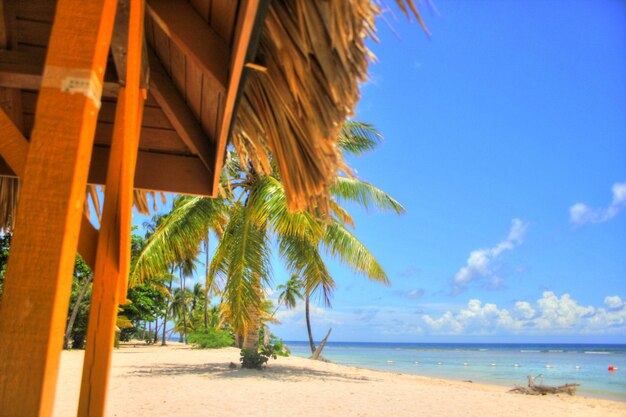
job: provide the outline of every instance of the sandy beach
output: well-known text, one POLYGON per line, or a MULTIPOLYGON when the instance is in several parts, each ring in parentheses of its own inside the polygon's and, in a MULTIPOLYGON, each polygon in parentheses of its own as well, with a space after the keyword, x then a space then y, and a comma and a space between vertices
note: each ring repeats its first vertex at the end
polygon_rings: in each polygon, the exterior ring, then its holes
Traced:
MULTIPOLYGON (((413 416, 418 415, 494 417, 525 416, 539 413, 543 416, 596 416, 600 417, 626 415, 626 403, 576 396, 526 396, 508 393, 506 387, 437 379, 336 365, 294 357, 280 358, 261 371, 229 369, 230 361, 238 364, 239 351, 234 348, 215 350, 199 350, 173 343, 169 347, 127 345, 114 352, 107 411, 107 416, 236 416, 413 416)), ((63 351, 59 384, 54 417, 74 416, 76 411, 83 357, 83 351, 63 351)))

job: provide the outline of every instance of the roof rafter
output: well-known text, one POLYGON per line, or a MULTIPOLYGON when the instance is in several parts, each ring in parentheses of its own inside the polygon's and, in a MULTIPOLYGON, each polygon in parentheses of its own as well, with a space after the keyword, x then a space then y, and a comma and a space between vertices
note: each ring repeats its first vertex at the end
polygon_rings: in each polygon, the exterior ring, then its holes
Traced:
POLYGON ((192 152, 197 154, 211 175, 213 175, 215 155, 210 139, 206 135, 163 67, 154 53, 149 52, 149 61, 151 70, 150 85, 150 91, 155 100, 159 105, 182 140, 192 152))
POLYGON ((187 0, 148 0, 147 5, 147 11, 153 20, 187 56, 195 62, 204 74, 212 79, 224 90, 228 84, 230 55, 228 45, 196 11, 187 0))

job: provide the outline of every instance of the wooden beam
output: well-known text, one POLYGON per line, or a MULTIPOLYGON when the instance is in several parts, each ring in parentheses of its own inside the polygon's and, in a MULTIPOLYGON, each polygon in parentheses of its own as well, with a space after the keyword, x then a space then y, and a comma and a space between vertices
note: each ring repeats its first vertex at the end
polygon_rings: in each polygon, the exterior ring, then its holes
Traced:
MULTIPOLYGON (((135 176, 135 188, 151 191, 156 191, 195 195, 208 196, 212 190, 212 179, 207 174, 206 168, 199 158, 192 156, 183 156, 139 151, 135 176)), ((105 147, 94 147, 89 180, 90 184, 104 184, 106 175, 106 166, 109 156, 109 149, 105 147)))
POLYGON ((147 5, 148 13, 153 20, 168 36, 201 70, 205 75, 213 80, 221 89, 225 90, 227 85, 230 59, 229 49, 227 41, 222 39, 196 11, 187 0, 148 0, 147 5))
POLYGON ((150 53, 149 62, 150 60, 151 76, 150 81, 151 93, 184 143, 193 153, 197 154, 209 171, 206 175, 213 175, 213 162, 215 158, 214 149, 211 142, 194 116, 163 67, 154 53, 150 53))
MULTIPOLYGON (((38 56, 28 53, 16 51, 0 51, 0 87, 5 87, 18 89, 37 90, 41 89, 42 76, 44 68, 38 56)), ((117 97, 119 88, 118 80, 106 80, 102 86, 102 95, 106 97, 117 97)))
MULTIPOLYGON (((138 157, 134 183, 135 189, 203 196, 211 195, 213 184, 213 179, 207 175, 207 169, 198 157, 157 153, 145 151, 140 151, 138 157), (165 176, 164 167, 168 167, 165 176)), ((104 185, 106 181, 106 173, 109 154, 109 147, 94 146, 88 180, 88 184, 104 185)), ((6 162, 0 157, 0 176, 18 177, 6 162)), ((95 249, 92 257, 95 259, 95 249)))
POLYGON ((106 397, 113 346, 118 305, 126 296, 126 288, 130 263, 130 241, 133 198, 133 182, 135 171, 144 101, 145 97, 140 92, 140 80, 143 34, 144 0, 131 0, 130 6, 128 32, 128 50, 126 74, 126 86, 121 88, 116 110, 115 125, 107 176, 104 205, 92 291, 87 338, 78 413, 78 417, 103 417, 105 413, 106 397))
POLYGON ((235 115, 235 108, 238 96, 243 87, 242 82, 242 78, 248 52, 253 33, 258 23, 260 10, 259 5, 261 0, 242 0, 241 2, 235 30, 235 40, 233 44, 230 65, 230 76, 226 93, 226 98, 221 118, 219 122, 218 135, 216 150, 216 158, 214 164, 214 170, 213 189, 215 194, 218 190, 220 175, 223 164, 223 158, 230 133, 231 128, 235 115))
MULTIPOLYGON (((120 85, 124 86, 126 82, 127 55, 129 14, 130 14, 130 0, 119 0, 116 15, 114 29, 111 42, 111 50, 120 85)), ((149 67, 147 57, 147 45, 142 33, 142 54, 140 86, 144 89, 148 89, 149 77, 149 67)))
MULTIPOLYGON (((0 154, 17 177, 23 177, 25 168, 29 144, 17 127, 5 112, 0 109, 0 154)), ((81 221, 81 225, 78 246, 78 251, 91 269, 95 267, 96 246, 98 233, 97 229, 93 226, 87 217, 83 214, 81 221)))
POLYGON ((115 13, 116 1, 110 0, 59 0, 48 48, 45 73, 38 101, 35 127, 32 133, 22 187, 0 314, 0 416, 49 417, 52 413, 58 375, 58 370, 67 313, 90 158, 101 93, 101 89, 115 13))

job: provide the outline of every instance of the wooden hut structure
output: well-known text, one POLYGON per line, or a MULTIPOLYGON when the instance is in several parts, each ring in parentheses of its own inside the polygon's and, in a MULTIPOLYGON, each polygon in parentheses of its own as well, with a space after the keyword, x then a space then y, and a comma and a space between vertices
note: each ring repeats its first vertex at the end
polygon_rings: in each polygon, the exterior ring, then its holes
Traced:
MULTIPOLYGON (((0 416, 51 416, 75 255, 78 251, 95 272, 79 409, 79 416, 103 416, 117 307, 125 298, 129 265, 131 214, 134 190, 152 190, 214 197, 228 141, 260 171, 268 168, 271 154, 281 172, 291 209, 323 206, 331 182, 342 162, 334 144, 343 120, 350 115, 358 99, 358 83, 366 76, 368 53, 363 39, 373 33, 377 7, 367 0, 0 0, 0 221, 14 223, 14 234, 0 311, 0 416), (83 212, 87 184, 105 185, 104 209, 98 231, 83 212), (19 176, 19 202, 14 209, 18 187, 19 176)), ((413 7, 411 0, 397 0, 401 7, 413 7)))

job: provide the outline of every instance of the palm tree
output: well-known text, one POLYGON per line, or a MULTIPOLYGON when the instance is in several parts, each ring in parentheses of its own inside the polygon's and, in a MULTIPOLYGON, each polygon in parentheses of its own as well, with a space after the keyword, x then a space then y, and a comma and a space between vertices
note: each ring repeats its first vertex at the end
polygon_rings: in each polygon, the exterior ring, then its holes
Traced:
MULTIPOLYGON (((256 351, 258 344, 258 332, 264 295, 262 288, 270 283, 271 275, 270 254, 272 237, 277 239, 280 254, 292 272, 302 277, 306 295, 320 294, 328 306, 334 285, 321 257, 321 250, 350 266, 357 272, 382 283, 388 283, 387 276, 372 255, 345 226, 354 224, 351 217, 338 201, 351 201, 366 207, 372 206, 402 212, 402 206, 378 188, 353 178, 339 176, 332 191, 336 198, 330 202, 331 213, 324 217, 307 211, 289 212, 284 189, 277 175, 261 175, 235 158, 229 158, 224 178, 230 191, 228 205, 229 219, 217 246, 207 274, 207 287, 221 277, 225 279, 223 290, 223 311, 236 335, 245 336, 244 346, 256 351)), ((188 248, 197 248, 201 239, 206 234, 208 219, 177 207, 167 218, 175 219, 156 231, 152 245, 155 253, 171 252, 180 257, 188 248), (205 228, 201 232, 186 230, 189 225, 205 228), (182 238, 197 235, 196 240, 182 238), (194 222, 187 220, 188 216, 194 218, 194 222)), ((380 137, 369 125, 348 121, 338 143, 346 151, 357 155, 373 147, 380 137)))
POLYGON ((275 311, 283 305, 289 309, 295 308, 298 299, 302 300, 303 298, 301 291, 303 285, 298 275, 292 274, 291 278, 284 284, 281 284, 276 287, 276 290, 280 292, 278 296, 278 305, 275 311))

